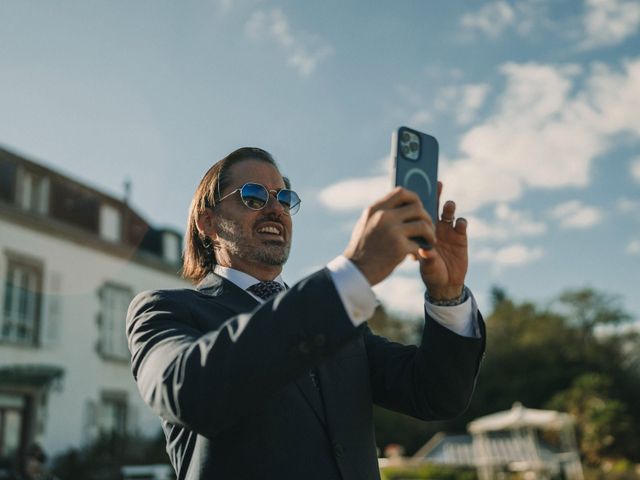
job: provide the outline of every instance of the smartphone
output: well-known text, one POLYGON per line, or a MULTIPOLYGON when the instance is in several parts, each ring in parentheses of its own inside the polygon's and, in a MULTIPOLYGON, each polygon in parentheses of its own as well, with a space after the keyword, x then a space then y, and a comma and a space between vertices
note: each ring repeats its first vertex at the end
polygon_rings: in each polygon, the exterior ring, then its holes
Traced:
MULTIPOLYGON (((421 200, 425 209, 436 223, 438 218, 437 203, 438 143, 434 137, 424 133, 401 125, 392 135, 392 148, 391 153, 394 169, 393 177, 395 185, 404 187, 417 193, 421 200)), ((424 238, 412 238, 423 248, 430 249, 431 245, 424 238)))

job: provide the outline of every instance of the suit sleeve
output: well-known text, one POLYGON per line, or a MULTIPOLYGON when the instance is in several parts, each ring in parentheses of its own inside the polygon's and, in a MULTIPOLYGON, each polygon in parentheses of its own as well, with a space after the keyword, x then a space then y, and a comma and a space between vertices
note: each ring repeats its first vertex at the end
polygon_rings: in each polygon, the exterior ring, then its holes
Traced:
POLYGON ((377 335, 367 328, 364 334, 369 364, 373 401, 383 407, 425 420, 434 420, 452 418, 462 413, 468 406, 475 386, 475 382, 485 347, 485 331, 483 319, 478 311, 478 324, 481 334, 479 338, 460 336, 445 327, 426 315, 421 345, 417 346, 399 344, 377 335))
POLYGON ((169 422, 179 424, 211 438, 233 424, 236 419, 260 407, 260 399, 271 394, 338 349, 361 332, 352 323, 344 309, 327 271, 322 269, 249 313, 232 316, 224 321, 217 330, 206 332, 200 331, 185 300, 173 291, 158 291, 139 294, 132 302, 127 317, 127 335, 132 358, 132 370, 143 399, 156 413, 169 422))

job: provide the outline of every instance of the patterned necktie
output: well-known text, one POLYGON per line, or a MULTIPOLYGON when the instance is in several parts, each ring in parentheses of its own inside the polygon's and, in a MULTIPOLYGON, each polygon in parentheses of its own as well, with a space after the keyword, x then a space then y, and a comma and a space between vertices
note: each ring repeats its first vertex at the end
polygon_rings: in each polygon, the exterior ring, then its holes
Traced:
POLYGON ((264 300, 267 300, 286 289, 281 283, 274 281, 265 281, 263 282, 257 283, 247 288, 247 290, 256 296, 264 300))
MULTIPOLYGON (((286 289, 281 283, 274 281, 264 281, 254 284, 247 288, 247 291, 264 300, 267 300, 286 289)), ((319 391, 320 387, 318 376, 315 368, 311 368, 308 373, 315 388, 319 391)))

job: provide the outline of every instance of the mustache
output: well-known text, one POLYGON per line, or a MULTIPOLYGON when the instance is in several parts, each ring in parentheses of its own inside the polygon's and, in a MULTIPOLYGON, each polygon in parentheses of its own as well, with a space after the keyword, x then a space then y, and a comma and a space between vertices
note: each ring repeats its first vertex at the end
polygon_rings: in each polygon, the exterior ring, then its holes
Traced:
POLYGON ((278 223, 284 230, 284 225, 280 218, 280 216, 276 214, 272 213, 271 213, 264 216, 257 220, 256 221, 254 225, 256 227, 263 223, 269 222, 274 223, 278 223))

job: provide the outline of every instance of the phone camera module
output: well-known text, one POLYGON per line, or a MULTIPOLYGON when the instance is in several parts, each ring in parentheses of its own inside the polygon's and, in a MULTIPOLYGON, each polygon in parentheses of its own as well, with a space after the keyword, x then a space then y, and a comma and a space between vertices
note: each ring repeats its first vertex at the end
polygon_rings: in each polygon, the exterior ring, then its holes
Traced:
POLYGON ((420 156, 420 138, 417 134, 410 131, 404 130, 400 136, 400 150, 402 154, 406 159, 414 161, 418 160, 420 156))

